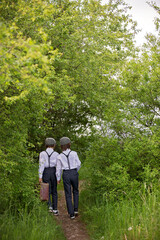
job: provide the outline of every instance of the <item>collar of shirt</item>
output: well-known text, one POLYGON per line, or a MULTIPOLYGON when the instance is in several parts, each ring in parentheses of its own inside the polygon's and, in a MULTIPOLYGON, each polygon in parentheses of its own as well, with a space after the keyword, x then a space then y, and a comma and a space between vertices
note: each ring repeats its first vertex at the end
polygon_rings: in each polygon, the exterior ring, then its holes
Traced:
POLYGON ((52 148, 47 148, 46 150, 48 154, 50 154, 55 150, 52 148))
POLYGON ((71 150, 72 149, 67 148, 69 149, 67 149, 64 151, 62 152, 66 155, 68 155, 71 150))

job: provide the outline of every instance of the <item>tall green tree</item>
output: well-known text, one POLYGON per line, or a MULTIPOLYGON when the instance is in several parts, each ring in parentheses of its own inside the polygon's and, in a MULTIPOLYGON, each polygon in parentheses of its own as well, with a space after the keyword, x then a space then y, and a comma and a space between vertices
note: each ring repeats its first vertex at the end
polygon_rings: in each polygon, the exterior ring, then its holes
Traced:
MULTIPOLYGON (((87 154, 86 167, 90 169, 89 177, 88 175, 91 191, 94 200, 95 196, 94 193, 100 196, 105 195, 115 199, 126 196, 122 193, 133 194, 135 198, 140 187, 141 183, 145 183, 152 191, 159 186, 160 152, 160 140, 159 136, 160 132, 160 88, 159 73, 160 45, 158 19, 156 21, 157 31, 157 35, 148 34, 146 37, 147 42, 141 50, 141 54, 134 58, 129 60, 117 70, 117 75, 111 78, 112 86, 114 90, 114 96, 109 95, 111 100, 111 108, 103 111, 105 116, 101 123, 103 125, 99 132, 99 136, 92 142, 87 154)), ((159 8, 155 7, 159 13, 159 8)))
POLYGON ((33 176, 36 174, 31 171, 32 164, 33 164, 31 156, 32 156, 27 149, 30 145, 29 139, 31 132, 37 132, 39 124, 42 122, 43 116, 44 105, 46 102, 46 97, 51 95, 49 78, 51 73, 53 76, 54 69, 51 63, 57 55, 57 51, 54 51, 49 43, 44 42, 38 45, 31 38, 25 39, 21 33, 17 32, 17 27, 13 22, 9 27, 2 22, 1 27, 2 30, 0 36, 2 42, 0 51, 1 59, 1 81, 0 88, 1 94, 0 98, 1 118, 0 135, 1 149, 0 153, 1 157, 1 194, 0 196, 2 205, 5 204, 6 200, 14 198, 16 199, 23 198, 23 195, 27 195, 28 199, 30 198, 33 193, 33 187, 35 177, 33 176), (46 50, 52 52, 49 57, 45 54, 46 50))
POLYGON ((127 8, 123 1, 111 1, 106 5, 102 5, 100 1, 56 1, 52 2, 39 0, 41 1, 32 1, 26 2, 22 1, 18 1, 19 5, 17 13, 14 17, 15 24, 25 37, 29 37, 39 43, 44 40, 50 43, 54 50, 57 49, 61 55, 59 58, 56 58, 53 64, 56 73, 50 79, 53 84, 53 92, 55 92, 55 101, 49 102, 44 128, 48 128, 53 131, 59 136, 72 131, 75 135, 75 130, 80 129, 83 131, 91 125, 93 117, 97 116, 98 118, 103 117, 103 110, 110 107, 111 98, 114 93, 113 85, 110 81, 110 77, 115 74, 116 69, 124 63, 127 56, 134 54, 133 39, 135 32, 135 24, 133 24, 127 13, 127 8), (64 124, 67 130, 59 132, 59 129, 63 129, 64 124), (68 96, 69 101, 66 101, 66 96, 68 96))

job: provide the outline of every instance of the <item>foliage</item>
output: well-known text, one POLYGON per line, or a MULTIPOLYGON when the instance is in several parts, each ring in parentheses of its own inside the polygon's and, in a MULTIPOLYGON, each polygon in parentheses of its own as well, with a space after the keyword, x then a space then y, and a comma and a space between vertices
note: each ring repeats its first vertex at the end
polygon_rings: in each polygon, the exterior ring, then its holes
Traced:
POLYGON ((150 145, 150 139, 145 137, 142 138, 141 141, 137 139, 132 139, 124 141, 123 144, 118 139, 105 137, 98 137, 90 146, 90 150, 88 150, 86 159, 84 167, 90 171, 88 172, 86 171, 87 176, 85 177, 89 185, 88 185, 90 190, 93 195, 93 200, 95 197, 95 193, 96 191, 96 196, 104 199, 105 198, 109 200, 122 200, 127 197, 136 199, 137 193, 139 186, 140 182, 145 182, 147 186, 151 185, 155 187, 159 185, 159 181, 160 177, 158 169, 159 169, 159 162, 157 162, 157 158, 152 155, 152 145, 150 145))
POLYGON ((141 55, 129 60, 117 72, 118 77, 112 80, 115 95, 112 99, 111 105, 113 112, 109 114, 108 108, 105 113, 105 117, 99 122, 102 124, 97 136, 88 149, 85 166, 90 171, 86 179, 86 190, 82 193, 81 198, 83 213, 91 231, 94 232, 93 239, 159 239, 160 234, 159 229, 159 200, 160 172, 160 164, 159 157, 160 153, 159 128, 160 99, 159 62, 159 35, 155 36, 147 34, 148 43, 144 45, 141 55))
MULTIPOLYGON (((110 114, 110 108, 103 112, 107 115, 102 120, 102 127, 99 132, 100 137, 98 136, 92 143, 87 153, 86 167, 90 169, 89 181, 90 187, 99 195, 108 194, 115 190, 120 198, 119 189, 125 191, 126 191, 125 182, 129 191, 130 187, 129 182, 135 181, 142 182, 144 181, 143 175, 147 168, 151 169, 155 173, 157 168, 158 172, 160 167, 159 154, 160 156, 159 125, 160 101, 159 61, 159 37, 148 35, 148 43, 143 50, 141 56, 130 60, 119 69, 118 78, 112 78, 112 86, 114 86, 114 92, 115 96, 112 98, 113 102, 111 105, 112 113, 110 114), (109 188, 107 177, 112 183, 112 188, 109 188)), ((159 174, 155 174, 157 185, 159 180, 159 174)))
MULTIPOLYGON (((92 211, 108 214, 113 203, 118 216, 120 207, 128 201, 132 203, 131 215, 135 210, 133 203, 138 205, 140 210, 143 206, 139 198, 139 189, 146 198, 146 202, 156 195, 159 187, 160 123, 160 113, 159 48, 160 44, 159 36, 147 35, 147 43, 139 56, 134 46, 134 37, 137 31, 136 24, 128 14, 128 7, 123 1, 111 0, 103 6, 99 0, 60 1, 38 0, 2 0, 0 8, 0 24, 1 28, 0 37, 1 43, 0 47, 1 65, 0 99, 1 121, 0 128, 0 168, 1 174, 0 189, 0 200, 2 213, 11 203, 14 209, 21 210, 28 202, 30 209, 37 200, 35 187, 38 179, 37 167, 38 154, 43 148, 44 139, 49 136, 53 136, 57 140, 65 134, 72 139, 73 148, 78 151, 84 167, 84 171, 87 184, 86 195, 91 203, 90 207, 92 211), (101 210, 96 204, 103 200, 101 210)), ((159 12, 159 8, 152 2, 155 11, 159 12)), ((156 23, 157 31, 159 28, 159 21, 157 17, 156 23)), ((58 143, 56 151, 61 151, 58 143)), ((101 219, 106 220, 106 214, 101 219)), ((129 236, 122 230, 123 235, 129 236)), ((138 219, 134 226, 138 226, 138 219)), ((159 234, 158 230, 155 234, 159 234)), ((131 239, 135 237, 131 235, 131 239)))
POLYGON ((0 99, 1 113, 0 140, 1 144, 1 171, 2 175, 1 184, 1 203, 5 204, 6 200, 17 199, 21 202, 21 198, 22 198, 29 194, 28 199, 33 193, 33 186, 35 183, 35 174, 33 166, 33 160, 32 156, 27 149, 30 133, 30 131, 34 133, 34 127, 38 125, 42 121, 43 115, 43 107, 46 95, 50 94, 49 89, 49 83, 47 83, 48 76, 45 78, 42 73, 44 68, 48 75, 52 67, 48 66, 51 58, 46 57, 45 54, 46 49, 50 50, 50 44, 42 44, 38 46, 30 39, 24 40, 20 33, 15 35, 16 28, 13 23, 9 30, 3 23, 2 28, 1 37, 2 41, 1 50, 1 69, 2 73, 1 78, 1 95, 0 99))
MULTIPOLYGON (((0 12, 1 30, 0 36, 1 42, 0 51, 1 59, 0 63, 1 67, 1 80, 0 87, 1 95, 0 100, 1 116, 0 137, 1 149, 0 153, 1 157, 1 169, 2 175, 0 199, 4 210, 7 200, 15 201, 15 205, 27 201, 33 193, 36 180, 36 176, 33 166, 38 158, 38 153, 42 150, 45 137, 50 136, 54 136, 57 140, 63 135, 67 135, 73 139, 73 147, 77 148, 84 160, 83 148, 87 149, 88 145, 87 138, 85 140, 86 131, 91 130, 95 124, 95 118, 99 119, 104 116, 103 111, 104 107, 111 98, 110 94, 106 99, 106 95, 112 88, 112 84, 110 81, 109 74, 114 74, 116 70, 119 66, 124 64, 128 56, 134 55, 133 40, 135 32, 136 34, 135 24, 127 13, 127 8, 122 0, 118 2, 113 0, 106 5, 102 5, 100 1, 58 1, 38 0, 24 1, 20 0, 8 1, 1 0, 0 12)), ((59 152, 59 145, 57 149, 59 152)))
POLYGON ((117 239, 140 240, 152 240, 150 239, 158 240, 160 235, 159 224, 159 207, 160 207, 159 203, 160 199, 159 192, 151 193, 149 189, 146 192, 146 188, 142 186, 142 191, 139 191, 139 200, 135 202, 134 200, 128 199, 121 202, 99 201, 89 206, 85 204, 88 200, 88 195, 86 195, 86 192, 82 193, 81 198, 81 202, 82 214, 84 219, 87 224, 89 229, 92 234, 92 239, 97 239, 112 240, 117 239))
POLYGON ((46 210, 46 206, 42 205, 39 206, 35 205, 33 209, 28 211, 28 207, 27 206, 19 212, 19 214, 12 212, 10 209, 6 211, 3 215, 0 215, 0 224, 1 226, 0 231, 1 239, 3 240, 7 240, 11 239, 15 240, 19 239, 30 240, 40 240, 38 239, 46 240, 51 239, 55 240, 60 239, 58 240, 65 239, 65 238, 59 226, 57 226, 56 222, 52 215, 49 215, 47 211, 46 210))

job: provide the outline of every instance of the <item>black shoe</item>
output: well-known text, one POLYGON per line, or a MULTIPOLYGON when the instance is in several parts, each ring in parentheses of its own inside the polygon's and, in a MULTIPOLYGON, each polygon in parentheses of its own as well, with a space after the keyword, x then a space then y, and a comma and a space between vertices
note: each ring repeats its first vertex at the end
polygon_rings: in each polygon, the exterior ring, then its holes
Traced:
POLYGON ((75 219, 75 215, 71 214, 70 217, 70 219, 75 219))

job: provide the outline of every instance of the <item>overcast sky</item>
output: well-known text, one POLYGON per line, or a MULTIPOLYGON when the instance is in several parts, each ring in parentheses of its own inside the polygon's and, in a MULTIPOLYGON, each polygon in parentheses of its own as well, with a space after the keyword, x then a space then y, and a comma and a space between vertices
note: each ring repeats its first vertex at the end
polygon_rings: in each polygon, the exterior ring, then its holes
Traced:
MULTIPOLYGON (((142 30, 141 34, 140 32, 136 38, 136 40, 138 44, 142 44, 145 40, 144 38, 145 34, 150 32, 153 33, 155 32, 154 19, 156 17, 158 17, 158 15, 156 11, 146 3, 147 1, 147 0, 125 0, 126 3, 132 6, 131 13, 133 17, 133 19, 137 21, 138 25, 138 27, 142 30)), ((160 0, 154 0, 154 1, 160 8, 160 0)), ((151 0, 148 0, 149 3, 151 0)))
MULTIPOLYGON (((142 45, 145 40, 144 36, 148 33, 150 32, 153 33, 155 32, 154 19, 156 17, 158 17, 158 15, 156 11, 145 2, 147 2, 147 0, 124 0, 128 5, 132 6, 132 9, 128 12, 133 16, 133 20, 137 21, 138 25, 138 29, 139 28, 143 31, 137 35, 136 40, 138 45, 142 45)), ((154 3, 155 1, 159 8, 160 6, 160 0, 154 0, 154 1, 154 3)), ((102 3, 105 2, 107 3, 108 0, 102 0, 102 3)), ((148 0, 148 3, 149 2, 153 1, 153 0, 148 0)))

